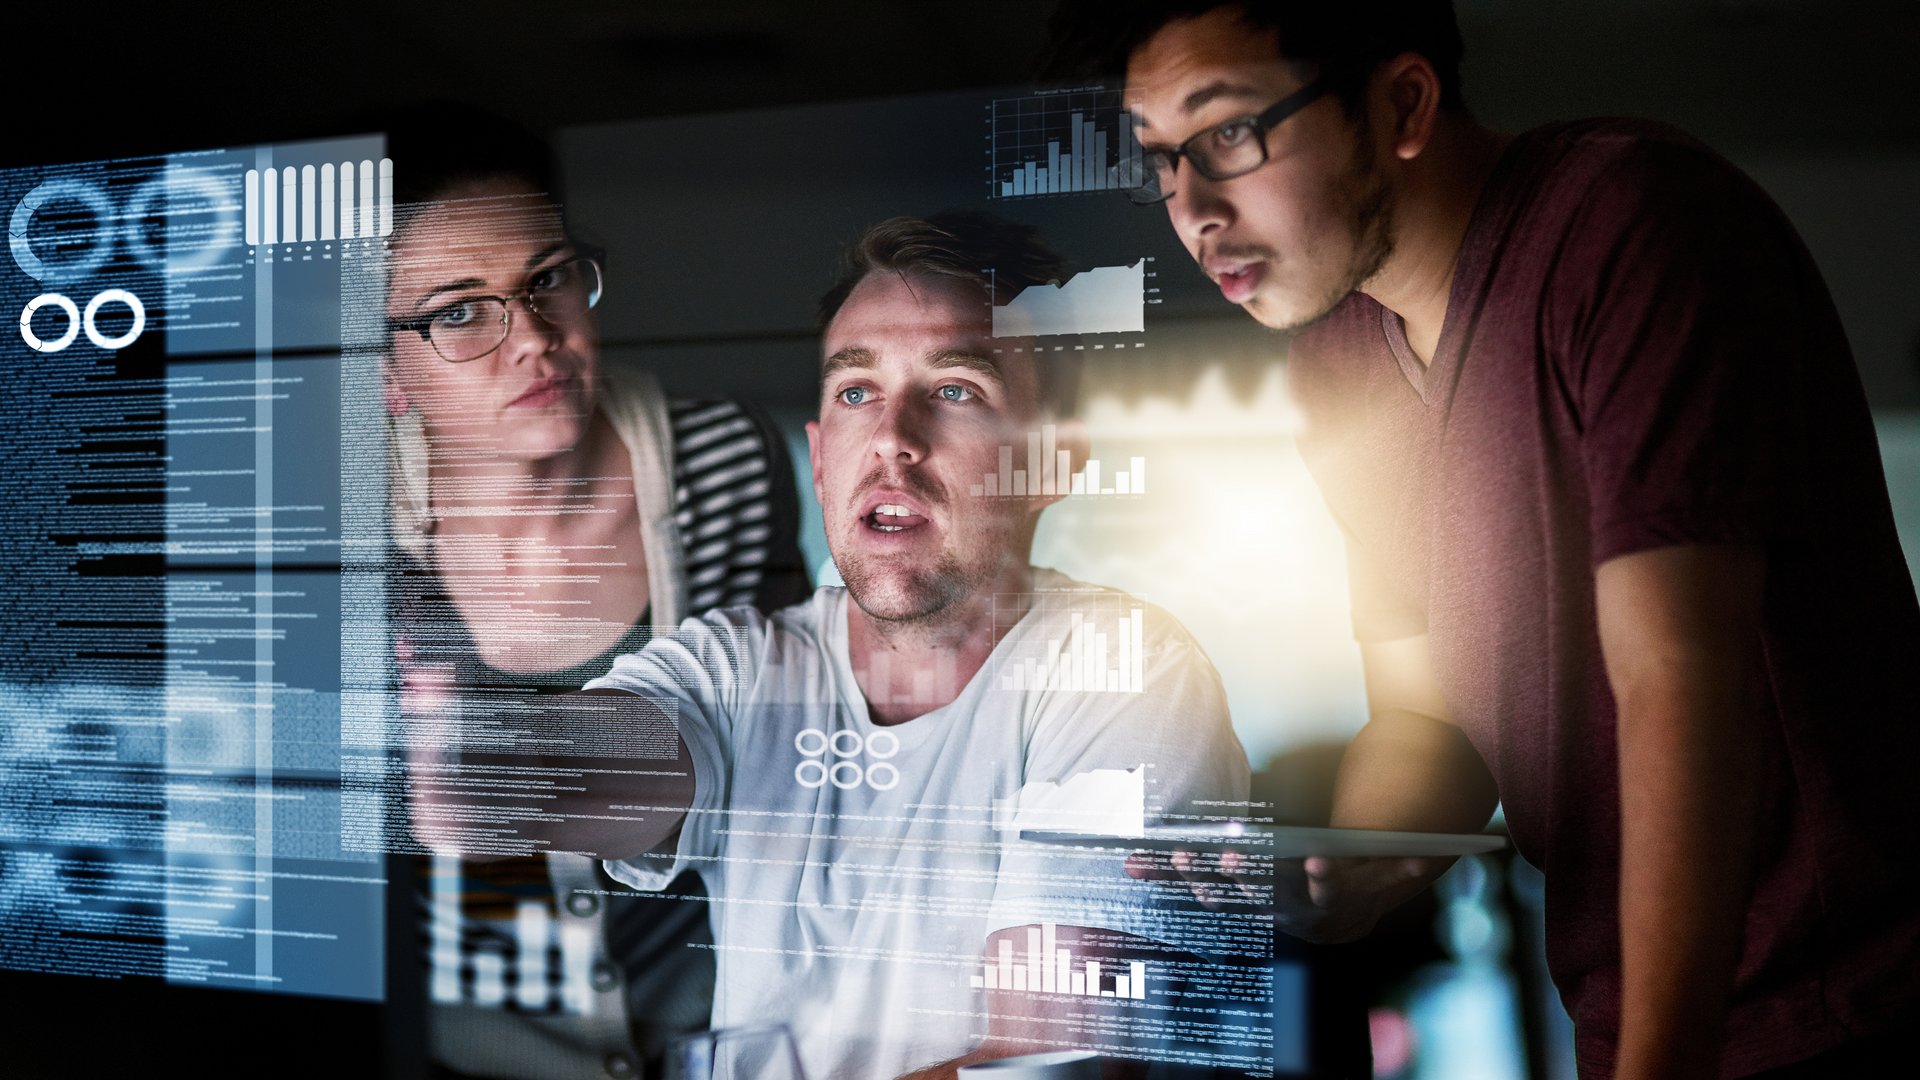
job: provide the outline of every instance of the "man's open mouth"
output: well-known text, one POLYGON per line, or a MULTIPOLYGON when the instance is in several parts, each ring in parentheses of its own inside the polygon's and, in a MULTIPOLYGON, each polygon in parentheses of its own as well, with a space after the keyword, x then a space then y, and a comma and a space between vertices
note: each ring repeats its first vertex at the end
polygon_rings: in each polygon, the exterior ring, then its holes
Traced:
POLYGON ((869 528, 883 532, 900 532, 926 523, 928 519, 915 513, 907 507, 899 504, 879 504, 863 519, 869 528))

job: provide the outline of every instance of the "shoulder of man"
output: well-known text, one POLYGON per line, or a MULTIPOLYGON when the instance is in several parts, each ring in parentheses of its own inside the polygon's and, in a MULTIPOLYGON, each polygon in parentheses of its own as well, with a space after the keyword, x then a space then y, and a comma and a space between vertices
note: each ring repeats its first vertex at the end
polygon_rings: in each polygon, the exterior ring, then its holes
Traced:
POLYGON ((1600 118, 1547 125, 1520 135, 1494 179, 1475 217, 1511 216, 1517 226, 1562 233, 1567 243, 1601 252, 1611 251, 1614 236, 1627 233, 1672 232, 1680 249, 1686 246, 1685 238, 1729 228, 1791 236, 1791 227, 1770 197, 1749 176, 1710 147, 1675 127, 1652 120, 1600 118))
POLYGON ((642 650, 615 658, 610 672, 588 683, 589 691, 607 687, 639 694, 670 694, 723 709, 742 706, 771 668, 826 664, 828 614, 834 600, 826 589, 815 598, 769 613, 744 605, 716 608, 685 620, 671 632, 654 637, 642 650))

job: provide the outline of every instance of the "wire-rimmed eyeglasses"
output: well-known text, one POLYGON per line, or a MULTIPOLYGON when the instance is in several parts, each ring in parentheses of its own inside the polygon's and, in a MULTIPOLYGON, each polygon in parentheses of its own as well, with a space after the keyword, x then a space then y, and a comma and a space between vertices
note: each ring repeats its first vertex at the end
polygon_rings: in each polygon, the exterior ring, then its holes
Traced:
POLYGON ((554 328, 576 326, 599 301, 604 286, 599 258, 583 255, 536 271, 527 285, 508 296, 464 296, 413 319, 389 320, 390 329, 416 332, 444 361, 462 363, 488 356, 504 344, 510 332, 513 302, 518 300, 531 316, 554 328))
POLYGON ((1206 128, 1173 149, 1145 149, 1141 182, 1128 192, 1134 204, 1150 205, 1164 201, 1175 193, 1173 182, 1179 159, 1184 157, 1197 173, 1214 182, 1240 177, 1263 166, 1269 160, 1265 136, 1279 124, 1333 89, 1329 79, 1322 75, 1259 114, 1237 118, 1206 128))

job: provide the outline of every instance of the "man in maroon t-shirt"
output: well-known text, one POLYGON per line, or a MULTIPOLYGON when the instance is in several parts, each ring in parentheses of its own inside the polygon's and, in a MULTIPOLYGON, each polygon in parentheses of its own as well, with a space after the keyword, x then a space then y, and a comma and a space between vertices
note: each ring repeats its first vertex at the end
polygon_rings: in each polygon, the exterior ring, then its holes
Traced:
MULTIPOLYGON (((1136 202, 1164 201, 1173 227, 1225 296, 1274 329, 1294 329, 1290 380, 1309 421, 1300 446, 1348 537, 1355 631, 1363 652, 1371 717, 1342 762, 1332 824, 1362 828, 1476 832, 1500 801, 1519 850, 1547 874, 1549 963, 1574 1020, 1582 1073, 1628 1077, 1854 1075, 1893 1062, 1893 1030, 1920 1020, 1920 784, 1920 609, 1897 541, 1869 414, 1844 335, 1817 269, 1780 211, 1735 168, 1671 128, 1626 120, 1561 124, 1509 138, 1476 125, 1458 95, 1459 35, 1447 2, 1391 3, 1092 3, 1068 6, 1057 21, 1056 68, 1124 68, 1149 166, 1136 202)), ((1348 941, 1445 870, 1446 860, 1310 860, 1282 870, 1280 919, 1302 937, 1348 941)))

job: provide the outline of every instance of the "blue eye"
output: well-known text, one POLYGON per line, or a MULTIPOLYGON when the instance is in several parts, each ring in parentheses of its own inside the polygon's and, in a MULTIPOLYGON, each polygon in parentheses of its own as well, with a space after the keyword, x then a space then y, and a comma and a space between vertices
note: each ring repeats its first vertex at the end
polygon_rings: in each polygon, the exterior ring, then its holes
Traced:
POLYGON ((966 387, 957 385, 948 385, 940 387, 938 392, 943 399, 952 402, 970 400, 974 395, 972 390, 966 387))
POLYGON ((478 305, 470 301, 450 305, 437 311, 431 320, 435 326, 450 329, 460 329, 479 320, 478 305))
POLYGON ((850 387, 839 392, 838 397, 844 403, 850 405, 857 405, 862 403, 871 392, 865 387, 850 387))

